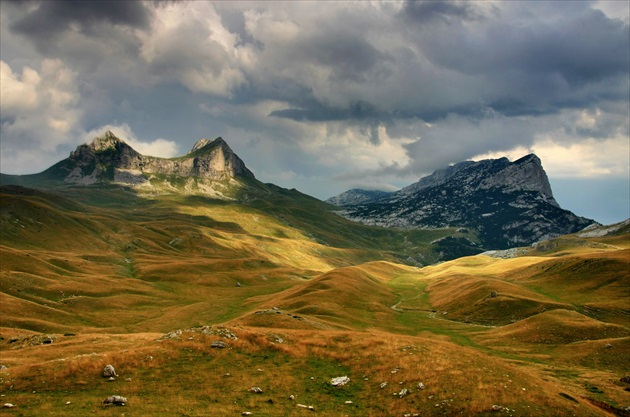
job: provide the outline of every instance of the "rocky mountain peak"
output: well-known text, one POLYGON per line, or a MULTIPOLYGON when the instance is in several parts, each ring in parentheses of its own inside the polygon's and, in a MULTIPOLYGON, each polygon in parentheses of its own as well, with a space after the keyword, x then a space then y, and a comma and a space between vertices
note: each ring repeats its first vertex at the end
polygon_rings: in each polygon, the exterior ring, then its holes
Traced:
POLYGON ((120 144, 124 142, 113 134, 109 129, 103 136, 98 137, 94 138, 92 142, 88 145, 92 150, 97 151, 102 151, 108 149, 115 149, 120 144))
MULTIPOLYGON (((95 138, 91 143, 78 146, 67 159, 61 161, 42 173, 43 176, 60 180, 67 184, 88 185, 98 183, 115 183, 133 186, 151 187, 155 181, 183 184, 187 184, 188 192, 193 189, 212 194, 216 194, 217 181, 229 181, 235 178, 254 178, 253 173, 247 169, 244 163, 230 148, 221 137, 214 140, 204 139, 197 141, 190 152, 184 156, 173 158, 162 158, 142 155, 109 130, 101 136, 95 138)), ((178 187, 171 184, 169 189, 174 190, 178 187)))
MULTIPOLYGON (((195 143, 192 148, 188 153, 189 154, 190 154, 204 147, 212 142, 211 140, 203 138, 204 139, 201 139, 196 142, 195 143)), ((222 138, 217 138, 217 140, 220 139, 222 140, 222 138)))
POLYGON ((440 170, 397 192, 375 198, 370 194, 355 189, 351 194, 354 198, 343 195, 327 200, 345 208, 343 215, 349 219, 376 226, 412 228, 470 227, 479 230, 482 242, 488 247, 503 248, 529 244, 563 234, 573 233, 592 223, 590 219, 581 218, 566 210, 561 209, 553 197, 551 187, 540 160, 536 155, 530 154, 514 162, 504 158, 462 162, 440 170))

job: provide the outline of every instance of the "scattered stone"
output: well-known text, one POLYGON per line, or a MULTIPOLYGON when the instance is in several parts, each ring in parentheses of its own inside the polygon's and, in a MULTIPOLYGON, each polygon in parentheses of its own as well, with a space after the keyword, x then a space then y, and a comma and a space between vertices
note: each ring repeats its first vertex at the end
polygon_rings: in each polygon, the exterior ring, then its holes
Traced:
POLYGON ((349 401, 345 401, 345 404, 353 404, 353 401, 347 400, 349 401))
POLYGON ((108 379, 109 381, 113 381, 116 379, 113 377, 109 377, 108 379))
POLYGON ((69 405, 72 403, 69 401, 68 401, 64 404, 69 405))
POLYGON ((425 389, 425 385, 421 382, 419 382, 417 386, 418 389, 423 390, 425 389))
POLYGON ((103 377, 107 378, 119 376, 116 373, 115 368, 110 364, 108 364, 103 370, 103 377))
POLYGON ((10 403, 5 403, 3 406, 3 408, 15 408, 16 406, 14 404, 10 403))
POLYGON ((0 365, 0 371, 4 371, 4 370, 8 369, 8 367, 4 365, 0 365))
POLYGON ((380 384, 380 388, 382 389, 386 387, 387 386, 387 382, 383 382, 380 384))
POLYGON ((608 343, 606 343, 605 346, 605 348, 612 348, 612 344, 608 343))
POLYGON ((222 349, 226 347, 226 343, 220 340, 216 340, 218 341, 213 341, 210 346, 212 347, 210 348, 217 348, 222 349))
POLYGON ((246 416, 250 416, 254 413, 247 411, 241 413, 243 414, 241 415, 246 416))
POLYGON ((130 382, 133 380, 131 378, 127 378, 126 377, 125 382, 130 382))
POLYGON ((309 406, 302 404, 297 404, 298 407, 304 408, 308 409, 312 411, 316 411, 315 410, 313 406, 309 406))
POLYGON ((350 383, 350 378, 346 376, 339 376, 341 377, 336 377, 330 380, 331 385, 336 386, 341 386, 346 385, 349 381, 350 383))
POLYGON ((489 298, 494 298, 498 297, 498 295, 497 291, 492 291, 489 296, 489 298))
POLYGON ((252 392, 258 394, 262 394, 263 392, 263 390, 259 387, 253 387, 249 389, 249 392, 252 392))
POLYGON ((126 405, 127 401, 128 400, 124 397, 117 395, 107 397, 103 402, 103 405, 107 405, 107 406, 111 405, 122 406, 126 405))
POLYGON ((291 400, 295 400, 296 397, 294 395, 290 395, 288 398, 291 400))
POLYGON ((498 405, 494 405, 491 407, 491 411, 496 412, 500 412, 504 410, 505 408, 505 407, 498 405))
POLYGON ((400 392, 393 394, 399 396, 399 398, 402 398, 407 395, 409 391, 405 388, 403 388, 400 392))

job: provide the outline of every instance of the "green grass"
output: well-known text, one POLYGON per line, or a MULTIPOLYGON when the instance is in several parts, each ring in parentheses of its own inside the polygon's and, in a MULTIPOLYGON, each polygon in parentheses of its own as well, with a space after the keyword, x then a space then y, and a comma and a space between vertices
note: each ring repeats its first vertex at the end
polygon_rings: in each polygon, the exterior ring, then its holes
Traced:
POLYGON ((0 372, 0 389, 4 401, 17 404, 11 415, 205 415, 239 415, 244 411, 271 416, 301 416, 308 412, 295 404, 313 405, 318 415, 378 416, 417 413, 424 415, 492 415, 492 403, 519 410, 515 415, 606 415, 583 398, 592 398, 614 405, 630 404, 630 394, 614 381, 630 373, 626 356, 630 348, 628 250, 623 237, 560 240, 555 249, 505 261, 478 255, 421 268, 400 263, 410 257, 428 263, 438 261, 430 241, 456 233, 452 230, 415 231, 372 228, 352 223, 330 212, 335 208, 299 193, 248 180, 248 188, 232 189, 241 202, 212 199, 197 195, 145 195, 114 187, 71 188, 53 192, 2 187, 0 266, 0 364, 10 367, 0 372), (161 333, 207 325, 227 325, 240 337, 225 349, 212 349, 209 344, 221 336, 189 331, 176 340, 156 341, 161 333), (102 408, 101 401, 112 393, 130 397, 125 408, 102 408), (122 377, 111 383, 98 375, 108 362, 114 362, 122 377), (352 382, 344 387, 330 387, 329 379, 347 374, 352 382), (43 346, 37 337, 51 332, 55 342, 43 346), (404 388, 412 390, 404 399, 392 394, 404 388), (259 385, 265 393, 258 395, 247 390, 259 385), (426 391, 415 388, 420 380, 427 385, 426 391))

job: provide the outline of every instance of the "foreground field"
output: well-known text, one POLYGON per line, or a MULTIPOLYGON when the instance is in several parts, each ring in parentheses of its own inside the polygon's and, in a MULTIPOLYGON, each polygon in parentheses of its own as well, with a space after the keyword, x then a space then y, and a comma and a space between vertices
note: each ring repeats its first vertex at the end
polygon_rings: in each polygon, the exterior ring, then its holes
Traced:
POLYGON ((446 416, 451 415, 586 416, 630 415, 630 383, 624 378, 630 375, 630 244, 627 224, 607 233, 568 236, 517 251, 468 257, 421 268, 400 263, 402 256, 431 257, 430 242, 454 231, 392 232, 362 227, 322 214, 313 202, 310 210, 298 214, 299 207, 255 200, 246 205, 193 198, 131 198, 109 190, 76 198, 33 193, 20 194, 13 190, 3 197, 0 285, 0 396, 15 407, 0 409, 0 415, 31 416, 123 415, 127 416, 228 416, 249 413, 254 416, 446 416), (102 405, 113 394, 127 398, 125 407, 102 405), (102 377, 103 368, 110 363, 119 375, 112 380, 102 377), (350 379, 344 386, 332 386, 331 379, 346 376, 350 379))

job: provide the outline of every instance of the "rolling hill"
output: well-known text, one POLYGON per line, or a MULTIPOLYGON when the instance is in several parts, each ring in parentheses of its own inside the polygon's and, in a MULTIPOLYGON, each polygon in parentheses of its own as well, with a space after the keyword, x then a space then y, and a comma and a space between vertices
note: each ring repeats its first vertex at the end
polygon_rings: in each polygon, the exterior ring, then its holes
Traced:
POLYGON ((426 230, 377 228, 355 223, 334 214, 335 207, 295 191, 261 183, 240 166, 223 141, 202 141, 185 157, 150 163, 107 135, 48 172, 20 177, 3 176, 0 191, 0 395, 15 408, 1 408, 1 415, 73 416, 123 414, 130 416, 169 415, 340 416, 447 416, 451 415, 578 416, 627 415, 630 402, 630 304, 630 223, 600 226, 508 251, 492 251, 445 261, 444 249, 479 241, 474 231, 450 228, 426 230), (193 170, 203 165, 214 178, 156 171, 172 163, 193 170), (127 405, 116 411, 102 402, 111 395, 125 396, 127 405), (112 380, 102 377, 103 368, 110 363, 119 375, 112 380), (333 387, 331 379, 345 375, 349 383, 333 387), (91 183, 65 181, 80 178, 75 164, 91 183), (116 169, 132 170, 133 177, 117 174, 116 169))

